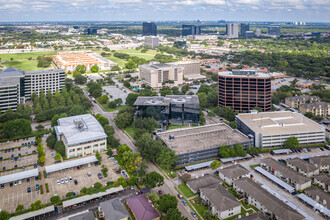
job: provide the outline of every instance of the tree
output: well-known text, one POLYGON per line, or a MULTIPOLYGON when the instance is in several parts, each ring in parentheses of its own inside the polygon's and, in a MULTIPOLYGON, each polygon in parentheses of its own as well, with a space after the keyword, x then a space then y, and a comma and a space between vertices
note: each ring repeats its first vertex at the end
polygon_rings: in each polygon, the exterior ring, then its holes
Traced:
POLYGON ((110 101, 112 102, 109 102, 108 107, 111 108, 116 108, 117 106, 117 105, 114 101, 110 101))
POLYGON ((102 158, 99 152, 97 151, 95 155, 98 161, 98 164, 101 164, 102 158))
POLYGON ((108 168, 103 164, 101 167, 103 168, 101 170, 105 178, 106 177, 108 176, 107 171, 108 173, 108 168))
POLYGON ((208 106, 208 101, 207 99, 208 97, 206 93, 202 92, 203 93, 199 93, 197 94, 199 99, 200 107, 203 108, 204 108, 208 106))
POLYGON ((129 69, 135 69, 137 67, 134 61, 131 60, 129 61, 125 64, 125 66, 128 70, 129 69))
POLYGON ((104 95, 99 98, 99 102, 102 104, 106 104, 108 102, 109 98, 106 94, 104 95))
POLYGON ((24 206, 20 204, 19 203, 16 209, 16 212, 20 212, 24 210, 24 206))
POLYGON ((53 116, 53 118, 51 120, 51 126, 53 127, 58 125, 58 121, 57 123, 58 119, 60 119, 60 116, 56 114, 57 115, 53 116))
POLYGON ((58 203, 60 200, 59 196, 54 196, 50 198, 51 203, 54 204, 58 203))
POLYGON ((143 184, 150 189, 157 187, 158 187, 164 184, 164 177, 158 173, 154 171, 151 172, 146 174, 144 178, 143 179, 143 184))
POLYGON ((284 142, 284 148, 295 148, 299 146, 299 140, 295 137, 290 137, 289 139, 284 142))
POLYGON ((212 169, 213 170, 217 169, 221 163, 220 161, 216 160, 214 160, 210 165, 210 166, 212 169))
POLYGON ((101 189, 102 188, 102 184, 100 182, 96 182, 95 184, 94 182, 94 188, 97 189, 101 189))
POLYGON ((74 197, 73 196, 73 192, 69 192, 66 194, 66 198, 74 197))
POLYGON ((10 215, 7 211, 3 210, 0 212, 0 219, 3 220, 8 220, 10 217, 10 215))
POLYGON ((106 152, 109 158, 113 156, 113 152, 111 148, 109 147, 108 146, 107 152, 106 152))
POLYGON ((58 152, 55 157, 54 156, 55 161, 60 161, 61 160, 61 156, 58 152))
POLYGON ((119 128, 125 128, 131 124, 133 120, 133 115, 127 112, 123 112, 125 113, 118 114, 117 116, 114 120, 116 124, 119 128))
POLYGON ((42 201, 38 200, 36 202, 31 204, 31 209, 34 211, 39 209, 40 207, 41 209, 41 202, 42 201))
POLYGON ((209 210, 205 210, 204 212, 204 216, 205 220, 209 220, 213 219, 213 215, 211 211, 209 210))
POLYGON ((57 141, 57 139, 55 135, 54 134, 50 134, 52 135, 48 136, 46 140, 47 146, 53 149, 54 149, 55 145, 57 141))
POLYGON ((169 194, 164 194, 166 195, 161 195, 157 203, 158 203, 158 210, 162 212, 162 213, 166 213, 171 209, 175 209, 177 207, 178 203, 176 197, 169 194))
POLYGON ((37 126, 36 127, 37 131, 40 132, 44 130, 44 126, 40 124, 37 126))
POLYGON ((181 175, 181 178, 184 183, 187 183, 190 179, 191 181, 191 175, 188 173, 184 173, 186 174, 181 175))
POLYGON ((312 112, 306 112, 304 115, 309 118, 312 118, 314 116, 312 112))
POLYGON ((99 70, 99 66, 95 65, 94 64, 91 68, 91 72, 93 73, 97 73, 99 70))
POLYGON ((134 93, 130 93, 126 98, 126 100, 125 104, 129 106, 133 106, 136 100, 139 95, 134 93))
POLYGON ((65 146, 63 142, 62 141, 58 141, 55 145, 54 147, 56 151, 56 152, 60 153, 63 158, 65 155, 65 146))
POLYGON ((111 71, 120 71, 121 69, 117 64, 115 67, 114 65, 111 69, 111 71))
POLYGON ((170 209, 169 209, 164 218, 166 220, 185 220, 188 218, 183 217, 181 212, 176 208, 172 208, 170 209))
POLYGON ((180 156, 176 155, 174 151, 168 150, 164 150, 166 151, 161 152, 158 157, 157 160, 157 164, 158 162, 160 166, 165 169, 169 169, 175 166, 175 163, 178 161, 179 157, 180 156))
POLYGON ((237 125, 234 121, 230 121, 232 122, 229 122, 230 127, 234 129, 238 128, 237 127, 237 125))
POLYGON ((82 74, 86 72, 86 66, 84 65, 77 65, 76 69, 74 69, 82 74))
POLYGON ((120 106, 123 102, 121 98, 118 98, 113 101, 118 105, 116 106, 120 106))
MULTIPOLYGON (((109 124, 109 120, 105 117, 100 114, 96 114, 98 115, 95 115, 95 117, 102 126, 102 127, 106 127, 107 125, 111 126, 109 124)), ((109 129, 107 126, 107 131, 109 131, 109 129)), ((114 129, 112 132, 114 133, 114 129)))
POLYGON ((74 80, 75 82, 76 83, 82 85, 86 83, 87 81, 87 77, 85 77, 80 74, 76 76, 74 80))

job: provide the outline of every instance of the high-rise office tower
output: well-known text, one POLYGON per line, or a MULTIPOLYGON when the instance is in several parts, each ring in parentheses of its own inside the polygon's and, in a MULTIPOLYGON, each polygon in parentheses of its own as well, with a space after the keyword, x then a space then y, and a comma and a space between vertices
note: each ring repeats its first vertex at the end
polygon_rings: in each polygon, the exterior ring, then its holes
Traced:
POLYGON ((233 38, 238 38, 239 32, 239 24, 237 23, 229 23, 227 24, 226 25, 226 32, 228 37, 233 38))
POLYGON ((243 23, 241 23, 240 26, 240 35, 244 37, 245 37, 245 33, 248 31, 250 31, 250 27, 249 24, 243 23))
POLYGON ((84 30, 85 34, 90 35, 97 35, 97 28, 88 28, 84 30))
POLYGON ((157 36, 157 27, 155 23, 153 22, 143 22, 143 30, 142 35, 145 36, 157 36))
POLYGON ((255 71, 247 70, 233 70, 232 72, 228 71, 219 73, 219 80, 218 84, 219 92, 219 98, 218 102, 219 106, 226 107, 231 107, 234 111, 247 112, 255 107, 260 107, 264 111, 271 111, 271 79, 270 75, 263 73, 256 73, 255 71))
POLYGON ((201 34, 201 30, 200 26, 196 25, 182 25, 182 36, 195 35, 199 35, 201 34))
POLYGON ((276 25, 271 25, 269 26, 268 27, 268 35, 270 35, 278 37, 281 35, 280 30, 280 26, 276 25))

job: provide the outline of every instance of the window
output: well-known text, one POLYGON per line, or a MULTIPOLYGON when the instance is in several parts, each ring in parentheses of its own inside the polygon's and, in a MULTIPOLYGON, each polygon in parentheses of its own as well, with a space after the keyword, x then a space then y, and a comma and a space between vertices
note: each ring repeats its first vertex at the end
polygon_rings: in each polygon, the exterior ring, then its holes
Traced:
POLYGON ((94 144, 96 145, 93 145, 93 147, 98 147, 98 144, 94 144))
POLYGON ((104 142, 99 145, 101 146, 105 145, 105 142, 104 142))
POLYGON ((77 151, 81 151, 83 149, 81 148, 77 148, 77 151))
POLYGON ((91 146, 88 146, 84 147, 84 149, 88 149, 92 147, 91 146))
POLYGON ((70 149, 69 152, 74 152, 76 150, 74 149, 70 149))

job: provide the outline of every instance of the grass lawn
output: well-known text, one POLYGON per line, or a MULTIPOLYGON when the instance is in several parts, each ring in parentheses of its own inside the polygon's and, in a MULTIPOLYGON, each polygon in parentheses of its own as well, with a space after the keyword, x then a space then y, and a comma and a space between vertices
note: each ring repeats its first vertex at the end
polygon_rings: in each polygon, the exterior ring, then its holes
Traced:
POLYGON ((253 169, 256 167, 257 167, 261 164, 254 164, 256 165, 251 165, 250 168, 253 169))
POLYGON ((37 67, 37 63, 39 62, 35 61, 23 60, 17 61, 13 60, 15 61, 11 61, 3 63, 4 66, 8 67, 12 67, 25 71, 41 70, 45 68, 43 68, 37 67))
POLYGON ((125 65, 127 61, 126 60, 115 57, 112 55, 110 56, 108 56, 106 57, 113 61, 117 63, 120 67, 125 68, 125 65))
POLYGON ((186 128, 190 126, 183 126, 175 125, 171 125, 169 126, 168 126, 167 130, 176 129, 182 128, 186 128))
MULTIPOLYGON (((207 209, 208 211, 208 208, 202 204, 201 204, 200 200, 202 200, 198 197, 196 198, 195 198, 191 200, 190 201, 193 206, 196 210, 203 218, 204 220, 205 218, 204 213, 207 209)), ((214 216, 212 219, 216 219, 214 216)))
POLYGON ((18 53, 4 54, 0 54, 0 57, 2 61, 9 60, 12 58, 15 60, 28 59, 29 57, 36 58, 39 56, 48 55, 56 54, 58 52, 56 51, 47 51, 45 52, 40 52, 22 53, 18 53))
POLYGON ((145 53, 141 53, 141 50, 129 49, 125 49, 123 50, 118 50, 115 52, 128 53, 126 54, 132 53, 136 53, 147 54, 154 55, 158 54, 158 52, 153 50, 149 50, 145 53))
POLYGON ((189 198, 195 195, 188 187, 186 184, 182 184, 178 185, 178 187, 182 193, 183 193, 185 197, 189 198))
POLYGON ((127 126, 124 130, 133 138, 135 133, 137 129, 136 128, 132 128, 130 125, 128 128, 127 126))
MULTIPOLYGON (((226 220, 232 220, 237 219, 240 214, 242 217, 246 216, 246 212, 247 212, 242 206, 241 208, 241 213, 237 215, 233 216, 230 217, 225 219, 226 220)), ((252 214, 254 212, 250 213, 249 211, 249 214, 252 214)))

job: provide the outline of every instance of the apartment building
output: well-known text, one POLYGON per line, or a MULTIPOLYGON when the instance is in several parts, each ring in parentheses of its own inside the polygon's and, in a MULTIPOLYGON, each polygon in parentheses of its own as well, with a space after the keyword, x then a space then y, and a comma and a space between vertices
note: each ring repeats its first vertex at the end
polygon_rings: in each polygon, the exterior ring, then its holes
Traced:
POLYGON ((240 164, 236 164, 219 170, 219 177, 225 182, 230 185, 232 185, 233 181, 242 178, 251 176, 250 175, 250 171, 245 168, 241 165, 240 164))
POLYGON ((301 104, 309 103, 320 102, 320 98, 316 96, 305 95, 302 95, 298 96, 293 96, 285 98, 285 104, 293 108, 299 109, 301 104))
POLYGON ((95 117, 90 114, 86 114, 84 115, 80 115, 63 118, 58 119, 58 126, 54 126, 58 142, 62 140, 65 146, 66 157, 69 158, 80 156, 84 156, 89 154, 93 154, 97 152, 103 151, 107 149, 107 137, 102 126, 95 117))
POLYGON ((191 191, 196 194, 199 193, 200 193, 200 189, 203 188, 214 185, 218 185, 220 182, 220 180, 216 177, 212 175, 207 175, 202 177, 188 181, 186 184, 191 191))
POLYGON ((151 88, 162 88, 163 84, 171 82, 173 82, 169 85, 177 86, 183 84, 183 72, 184 68, 180 66, 173 64, 153 64, 149 65, 140 65, 139 68, 139 79, 143 80, 149 84, 151 88))
POLYGON ((47 91, 49 90, 54 94, 58 89, 60 92, 65 83, 65 75, 64 70, 60 69, 49 69, 33 71, 24 71, 11 67, 10 67, 0 72, 0 111, 3 112, 10 108, 15 111, 17 108, 18 104, 31 100, 31 96, 33 92, 37 92, 38 96, 41 90, 47 91))
POLYGON ((322 155, 324 156, 320 156, 310 157, 309 159, 309 163, 310 163, 317 167, 321 172, 324 171, 326 171, 324 172, 330 171, 330 155, 322 155))
POLYGON ((219 93, 218 105, 222 107, 229 107, 236 111, 243 111, 247 112, 255 107, 260 107, 264 112, 271 111, 271 79, 270 75, 263 73, 256 73, 255 71, 245 70, 235 70, 231 71, 218 72, 219 79, 218 83, 219 93))
POLYGON ((326 192, 318 187, 314 186, 312 186, 312 187, 304 191, 305 194, 317 202, 326 207, 329 209, 330 209, 330 197, 329 193, 326 192))
POLYGON ((324 102, 315 102, 311 103, 305 103, 300 105, 299 107, 299 111, 303 113, 305 113, 310 112, 314 114, 312 115, 316 115, 324 117, 328 117, 330 113, 330 103, 324 102))
POLYGON ((245 113, 236 115, 235 121, 237 124, 239 130, 248 136, 252 136, 254 140, 254 146, 264 148, 270 148, 283 146, 284 142, 291 137, 296 137, 299 141, 300 144, 306 144, 325 143, 325 128, 312 120, 298 113, 289 111, 276 112, 269 112, 245 113))
POLYGON ((314 176, 313 183, 324 189, 325 191, 330 192, 330 176, 326 173, 321 173, 318 175, 314 176))
POLYGON ((287 166, 297 172, 309 178, 313 177, 314 176, 319 174, 319 168, 318 168, 307 162, 299 158, 292 158, 294 159, 287 160, 287 166))

